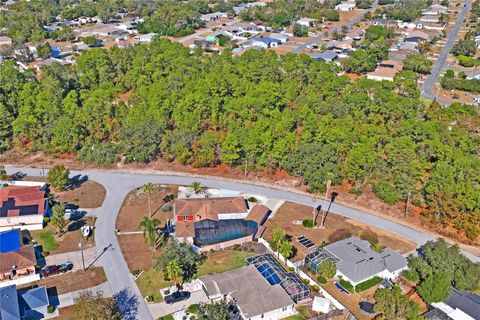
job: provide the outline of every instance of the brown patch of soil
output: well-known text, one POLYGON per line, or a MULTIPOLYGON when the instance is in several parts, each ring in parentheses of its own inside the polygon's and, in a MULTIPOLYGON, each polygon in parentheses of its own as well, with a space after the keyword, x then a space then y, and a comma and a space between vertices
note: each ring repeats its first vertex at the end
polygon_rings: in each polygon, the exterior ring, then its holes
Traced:
POLYGON ((78 205, 81 208, 96 208, 102 205, 106 195, 106 190, 101 184, 91 180, 88 180, 80 185, 80 186, 74 189, 58 193, 57 194, 58 200, 62 203, 70 203, 78 205))
MULTIPOLYGON (((380 246, 389 247, 403 254, 413 250, 417 247, 413 242, 376 228, 332 213, 328 214, 325 220, 325 229, 315 229, 303 227, 300 222, 305 219, 312 219, 312 207, 286 202, 275 214, 272 218, 267 220, 264 237, 267 241, 271 240, 271 233, 276 226, 281 227, 287 235, 292 237, 292 243, 297 251, 293 260, 299 260, 303 258, 308 250, 295 239, 302 235, 309 239, 317 245, 324 243, 329 242, 329 236, 335 231, 339 229, 347 229, 354 235, 359 235, 367 231, 376 233, 378 235, 380 246), (293 224, 296 220, 301 224, 293 224)), ((316 219, 318 224, 321 219, 321 214, 316 219)))
MULTIPOLYGON (((138 188, 133 190, 126 196, 117 218, 116 227, 120 232, 135 231, 140 231, 139 223, 143 217, 149 217, 149 200, 147 194, 144 193, 142 188, 138 188)), ((165 197, 174 195, 176 197, 178 190, 178 186, 169 185, 169 186, 154 185, 155 190, 150 197, 150 203, 152 218, 158 219, 160 221, 159 226, 164 226, 167 222, 167 220, 173 218, 172 202, 166 203, 165 201, 165 197), (164 212, 162 208, 164 204, 170 207, 170 211, 164 212)))
POLYGON ((48 288, 52 287, 56 287, 57 294, 61 294, 74 291, 85 289, 99 285, 107 281, 103 268, 99 267, 93 267, 85 271, 79 271, 69 272, 65 274, 53 276, 41 279, 27 285, 19 286, 19 288, 27 288, 41 286, 45 286, 48 288))
POLYGON ((125 234, 117 236, 120 246, 123 255, 126 261, 130 271, 137 270, 142 270, 151 268, 153 265, 154 257, 160 255, 161 251, 159 250, 153 252, 151 247, 146 243, 144 238, 142 234, 125 234))

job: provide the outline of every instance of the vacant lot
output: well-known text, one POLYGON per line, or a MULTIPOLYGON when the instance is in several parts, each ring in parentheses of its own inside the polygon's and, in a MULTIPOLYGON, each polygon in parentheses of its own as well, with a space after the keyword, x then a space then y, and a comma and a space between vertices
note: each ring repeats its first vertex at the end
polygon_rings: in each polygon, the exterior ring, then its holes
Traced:
POLYGON ((77 205, 81 208, 96 208, 101 206, 105 198, 106 192, 105 188, 100 184, 96 182, 91 180, 87 180, 74 189, 63 192, 56 193, 58 200, 62 203, 71 203, 77 205))
POLYGON ((160 249, 154 252, 150 246, 146 243, 144 238, 142 234, 123 234, 117 236, 124 258, 125 258, 130 271, 148 269, 152 267, 153 261, 154 256, 158 256, 161 252, 160 249))
POLYGON ((47 288, 56 287, 57 294, 61 294, 74 291, 85 289, 99 285, 107 281, 103 268, 99 267, 93 267, 85 271, 79 271, 69 272, 64 274, 43 278, 38 281, 30 283, 24 286, 20 286, 20 288, 27 288, 37 286, 46 286, 47 288))
MULTIPOLYGON (((90 217, 85 217, 78 220, 70 221, 68 225, 64 227, 65 232, 60 236, 56 236, 56 228, 50 224, 42 230, 35 231, 31 231, 32 238, 38 242, 38 244, 42 245, 43 250, 49 252, 49 254, 55 254, 75 251, 79 251, 79 244, 82 237, 80 229, 82 226, 87 225, 94 226, 94 220, 90 217)), ((92 245, 95 243, 93 233, 88 239, 84 240, 84 246, 92 245)))
MULTIPOLYGON (((271 238, 271 233, 275 226, 281 227, 287 235, 292 237, 292 243, 297 251, 296 255, 293 259, 294 261, 302 259, 308 250, 296 240, 296 237, 303 235, 317 245, 324 243, 329 242, 329 236, 338 229, 347 229, 354 235, 359 235, 363 232, 373 232, 377 234, 381 246, 393 248, 401 253, 409 252, 415 249, 415 244, 409 240, 401 238, 371 226, 331 213, 328 214, 325 223, 325 229, 312 229, 306 228, 301 225, 301 221, 305 219, 312 219, 312 207, 286 202, 276 213, 273 218, 267 220, 264 236, 268 242, 271 238)), ((320 214, 317 219, 318 224, 322 218, 320 214)))
MULTIPOLYGON (((122 232, 131 231, 140 231, 139 223, 143 217, 149 216, 149 199, 142 187, 131 191, 125 199, 118 216, 116 224, 116 228, 122 232)), ((168 186, 154 185, 154 190, 150 197, 150 205, 152 217, 160 221, 159 227, 166 224, 167 220, 173 218, 173 212, 171 209, 171 203, 166 203, 166 196, 176 196, 178 191, 178 186, 168 186), (164 211, 164 210, 167 206, 170 210, 164 211)))

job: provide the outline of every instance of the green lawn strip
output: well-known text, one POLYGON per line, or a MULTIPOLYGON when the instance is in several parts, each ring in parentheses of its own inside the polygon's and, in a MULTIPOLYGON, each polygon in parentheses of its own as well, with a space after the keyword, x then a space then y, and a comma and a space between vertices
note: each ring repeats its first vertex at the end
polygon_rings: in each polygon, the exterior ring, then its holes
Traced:
POLYGON ((139 289, 144 297, 147 296, 152 296, 155 302, 160 302, 164 300, 160 293, 159 290, 173 285, 173 282, 165 280, 163 272, 154 270, 152 267, 151 269, 145 270, 137 280, 136 282, 139 289))
POLYGON ((355 286, 355 292, 359 293, 360 292, 364 291, 371 288, 376 285, 380 283, 383 279, 379 277, 376 277, 372 278, 363 282, 362 282, 355 286))
POLYGON ((290 316, 283 318, 280 319, 282 320, 302 320, 305 318, 302 315, 298 314, 290 316))
POLYGON ((43 230, 45 231, 40 231, 36 233, 33 235, 35 239, 41 245, 43 249, 43 251, 47 251, 51 253, 51 252, 56 250, 59 248, 60 244, 55 240, 55 236, 53 232, 49 230, 43 230))
POLYGON ((171 315, 166 315, 168 316, 164 316, 157 319, 158 320, 174 320, 174 317, 171 315))
POLYGON ((225 251, 217 252, 209 254, 203 264, 199 266, 195 277, 200 277, 204 275, 208 275, 213 274, 220 273, 239 268, 245 265, 245 258, 255 255, 251 253, 227 250, 225 251))
POLYGON ((342 287, 351 293, 355 292, 354 291, 354 286, 349 282, 343 279, 340 279, 338 282, 342 287))

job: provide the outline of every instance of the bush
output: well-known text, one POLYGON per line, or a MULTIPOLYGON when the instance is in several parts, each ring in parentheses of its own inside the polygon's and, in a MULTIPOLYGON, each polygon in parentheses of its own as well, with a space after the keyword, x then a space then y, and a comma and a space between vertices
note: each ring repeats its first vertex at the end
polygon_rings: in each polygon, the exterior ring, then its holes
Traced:
POLYGON ((313 220, 309 219, 304 220, 302 221, 302 225, 306 228, 313 228, 314 226, 313 220))
POLYGON ((50 222, 50 218, 48 217, 44 217, 43 220, 43 224, 46 225, 50 222))
POLYGON ((337 272, 335 264, 329 259, 326 259, 322 261, 318 267, 318 272, 321 276, 326 278, 327 279, 333 278, 337 272))
POLYGON ((307 279, 302 279, 303 282, 307 285, 311 284, 309 283, 311 282, 307 279))
POLYGON ((47 313, 51 314, 52 313, 55 311, 55 307, 51 305, 50 304, 47 308, 47 313))
POLYGON ((318 276, 317 280, 318 282, 323 284, 326 283, 327 283, 327 279, 321 276, 318 276))
POLYGON ((293 267, 289 267, 288 270, 290 272, 294 272, 295 270, 295 268, 293 267))
POLYGON ((79 157, 82 161, 101 165, 106 164, 112 164, 118 161, 119 159, 117 150, 117 146, 111 143, 100 143, 102 144, 89 145, 84 146, 79 152, 79 157))
POLYGON ((476 64, 477 60, 477 59, 470 57, 465 56, 463 55, 459 55, 457 58, 459 62, 460 65, 466 67, 472 67, 476 64))
POLYGON ((312 285, 314 286, 311 286, 311 291, 315 293, 319 292, 320 291, 320 287, 316 285, 312 285))
POLYGON ((49 255, 49 251, 42 251, 41 255, 43 256, 41 257, 47 257, 49 255))
POLYGON ((405 270, 402 272, 402 276, 406 279, 413 282, 416 282, 420 280, 419 274, 416 271, 412 270, 405 270))
POLYGON ((377 197, 378 197, 385 202, 390 205, 393 205, 398 201, 399 197, 397 192, 393 186, 387 182, 382 181, 373 184, 373 191, 377 197))
POLYGON ((153 302, 154 300, 153 296, 149 295, 145 297, 146 302, 153 302))
POLYGON ((199 308, 197 304, 193 304, 191 305, 187 308, 187 310, 188 312, 194 314, 196 314, 198 312, 199 308))
POLYGON ((63 166, 57 166, 59 165, 52 167, 49 171, 46 178, 47 183, 53 187, 55 189, 59 191, 65 191, 69 182, 69 175, 70 171, 63 166))
POLYGON ((257 202, 257 199, 254 197, 252 196, 248 198, 248 201, 251 202, 257 202))
POLYGON ((367 241, 373 246, 377 245, 379 242, 378 235, 375 233, 370 231, 366 231, 361 233, 360 238, 367 241))
POLYGON ((352 284, 349 282, 343 279, 340 279, 338 282, 343 288, 352 293, 354 292, 354 288, 352 284))
POLYGON ((383 279, 379 277, 376 277, 372 278, 363 282, 362 282, 355 286, 355 292, 359 293, 360 292, 364 291, 371 288, 376 285, 380 283, 383 279))
POLYGON ((328 237, 329 242, 333 243, 350 237, 352 236, 352 234, 350 230, 343 228, 335 230, 332 234, 331 233, 328 237))

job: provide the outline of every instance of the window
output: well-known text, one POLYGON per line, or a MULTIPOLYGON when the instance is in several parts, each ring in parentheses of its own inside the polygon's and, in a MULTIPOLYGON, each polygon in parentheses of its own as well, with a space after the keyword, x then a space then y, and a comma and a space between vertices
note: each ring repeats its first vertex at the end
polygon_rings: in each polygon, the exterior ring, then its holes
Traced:
POLYGON ((263 315, 262 313, 261 318, 264 318, 264 314, 263 315))

